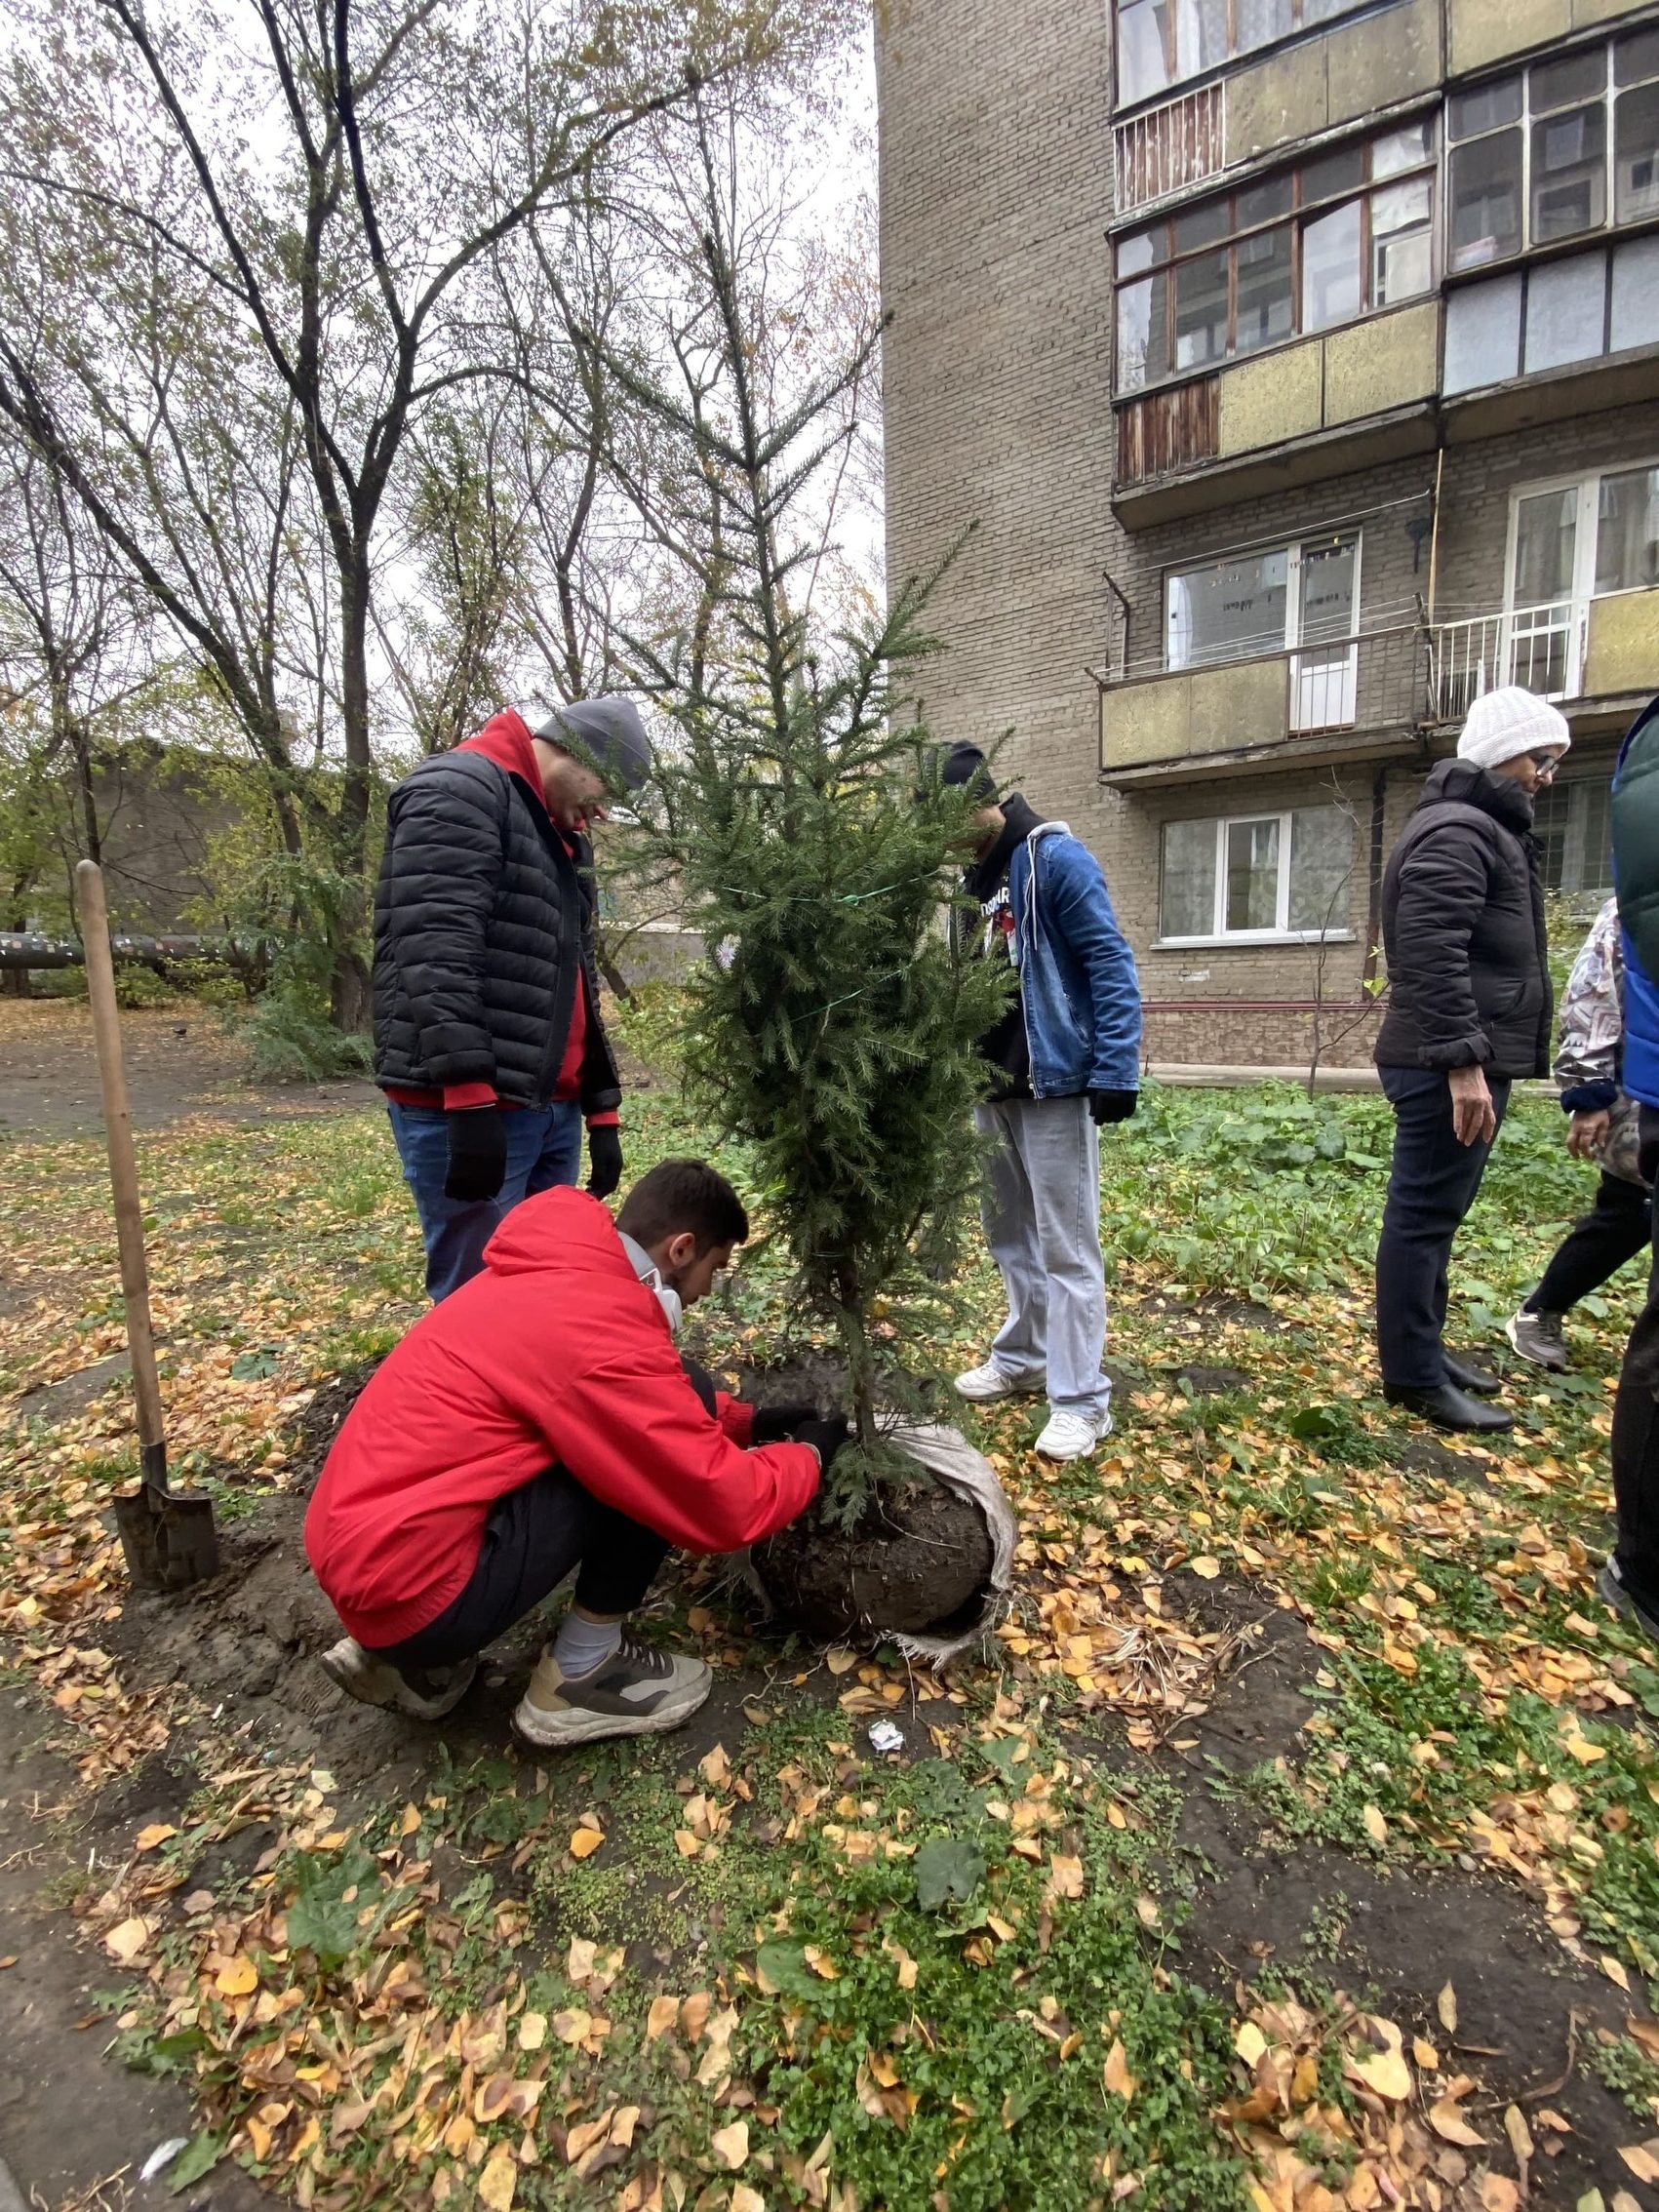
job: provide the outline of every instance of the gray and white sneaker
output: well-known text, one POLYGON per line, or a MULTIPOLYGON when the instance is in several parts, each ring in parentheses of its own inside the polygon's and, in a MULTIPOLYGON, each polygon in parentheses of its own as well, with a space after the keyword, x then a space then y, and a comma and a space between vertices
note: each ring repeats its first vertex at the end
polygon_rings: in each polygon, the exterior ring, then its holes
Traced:
POLYGON ((351 1637, 344 1637, 320 1657, 319 1664, 331 1679, 355 1700, 378 1708, 393 1708, 424 1720, 444 1718, 459 1703, 475 1678, 478 1662, 475 1655, 449 1667, 421 1669, 398 1667, 367 1650, 351 1637))
POLYGON ((1610 1556, 1601 1566, 1597 1579, 1598 1594, 1617 1612, 1637 1622, 1655 1641, 1659 1643, 1659 1613, 1631 1591, 1624 1581, 1615 1558, 1610 1556))
POLYGON ((531 1745, 550 1749, 607 1738, 668 1731, 685 1723, 706 1701, 712 1685, 711 1669, 700 1660, 638 1645, 625 1635, 617 1650, 583 1676, 566 1676, 547 1646, 514 1714, 515 1728, 531 1745))
POLYGON ((979 1365, 954 1377, 954 1388, 960 1396, 973 1402, 991 1402, 1016 1396, 1034 1396, 1042 1394, 1046 1386, 1043 1375, 1016 1377, 1008 1374, 991 1359, 979 1365))
POLYGON ((1525 1361, 1556 1372, 1567 1372, 1569 1364, 1563 1338, 1561 1315, 1530 1310, 1523 1307, 1511 1316, 1505 1325, 1505 1332, 1516 1353, 1525 1361))

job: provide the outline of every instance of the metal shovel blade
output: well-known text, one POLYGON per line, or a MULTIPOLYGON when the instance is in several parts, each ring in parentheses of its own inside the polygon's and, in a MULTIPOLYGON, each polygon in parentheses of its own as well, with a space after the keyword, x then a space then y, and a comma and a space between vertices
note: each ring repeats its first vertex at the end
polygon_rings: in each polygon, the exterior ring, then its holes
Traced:
POLYGON ((117 1493, 113 1501, 117 1528, 128 1571, 135 1583, 161 1590, 179 1589, 212 1577, 218 1571, 219 1559, 211 1499, 203 1495, 170 1491, 144 1480, 134 1489, 117 1493))

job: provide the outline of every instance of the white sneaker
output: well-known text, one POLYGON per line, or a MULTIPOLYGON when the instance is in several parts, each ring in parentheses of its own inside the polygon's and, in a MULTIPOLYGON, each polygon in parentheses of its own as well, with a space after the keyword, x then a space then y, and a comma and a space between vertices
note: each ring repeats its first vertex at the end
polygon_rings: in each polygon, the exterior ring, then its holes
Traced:
POLYGON ((1054 1461, 1067 1461, 1087 1455, 1112 1429, 1111 1412, 1104 1412, 1098 1419, 1066 1409, 1055 1409, 1036 1441, 1035 1450, 1054 1461))
POLYGON ((1016 1396, 1039 1395, 1044 1388, 1044 1381, 1039 1377, 1019 1378, 1010 1376, 991 1359, 982 1364, 957 1375, 954 1380, 954 1388, 960 1396, 974 1402, 989 1402, 1016 1396))
POLYGON ((478 1666, 476 1655, 445 1668, 402 1669, 367 1650, 351 1637, 342 1638, 318 1659, 323 1672, 339 1687, 359 1702, 381 1708, 392 1707, 420 1719, 441 1719, 459 1703, 474 1679, 478 1666))

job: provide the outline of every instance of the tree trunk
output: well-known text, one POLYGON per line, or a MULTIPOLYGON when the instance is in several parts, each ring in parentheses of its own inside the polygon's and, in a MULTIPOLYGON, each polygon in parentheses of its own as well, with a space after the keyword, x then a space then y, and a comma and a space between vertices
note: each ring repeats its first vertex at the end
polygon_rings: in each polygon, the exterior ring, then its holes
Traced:
POLYGON ((342 624, 342 715, 345 766, 336 832, 336 865, 346 887, 340 908, 331 989, 331 1019, 342 1032, 361 1032, 370 1026, 370 973, 358 946, 365 919, 364 877, 373 772, 370 738, 367 645, 370 586, 367 555, 360 542, 341 583, 342 624))

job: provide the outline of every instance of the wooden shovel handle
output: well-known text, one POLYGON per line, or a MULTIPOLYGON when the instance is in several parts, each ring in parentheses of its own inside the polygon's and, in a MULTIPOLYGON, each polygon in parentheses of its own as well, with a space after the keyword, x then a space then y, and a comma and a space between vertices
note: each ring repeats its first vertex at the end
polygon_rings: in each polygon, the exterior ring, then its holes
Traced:
POLYGON ((165 1440, 150 1305, 143 1227, 122 1047, 105 892, 100 867, 83 859, 74 870, 102 1100, 139 1440, 148 1465, 165 1440))

